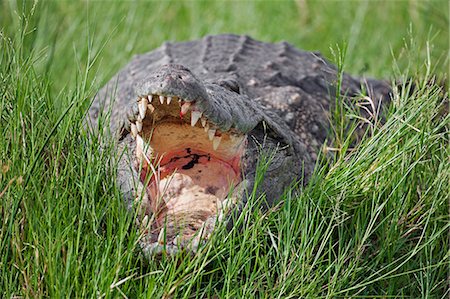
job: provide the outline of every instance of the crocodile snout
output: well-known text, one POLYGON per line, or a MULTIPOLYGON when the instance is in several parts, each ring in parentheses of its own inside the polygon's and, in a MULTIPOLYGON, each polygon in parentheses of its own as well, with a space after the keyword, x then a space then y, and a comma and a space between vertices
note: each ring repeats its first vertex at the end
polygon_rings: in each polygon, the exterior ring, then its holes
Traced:
POLYGON ((174 64, 167 64, 169 65, 164 65, 147 75, 144 80, 143 80, 136 85, 136 94, 139 96, 150 94, 158 94, 166 96, 176 96, 182 98, 186 101, 191 102, 203 102, 207 101, 208 97, 205 87, 201 81, 195 77, 195 75, 188 69, 182 65, 174 64))

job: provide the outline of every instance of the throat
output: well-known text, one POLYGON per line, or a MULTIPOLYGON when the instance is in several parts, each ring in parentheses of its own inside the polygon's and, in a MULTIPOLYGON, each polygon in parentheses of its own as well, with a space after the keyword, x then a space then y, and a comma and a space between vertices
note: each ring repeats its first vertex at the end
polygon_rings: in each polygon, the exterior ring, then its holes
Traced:
POLYGON ((186 148, 182 150, 163 153, 157 163, 143 165, 141 172, 141 182, 148 182, 146 187, 150 200, 150 209, 155 216, 153 228, 156 232, 165 227, 165 236, 173 238, 180 234, 185 239, 189 238, 209 222, 214 222, 225 206, 234 203, 230 192, 241 182, 241 176, 239 168, 240 156, 225 161, 216 155, 193 148, 186 148))
MULTIPOLYGON (((240 174, 237 167, 233 168, 233 163, 226 162, 208 153, 189 148, 182 151, 168 153, 162 158, 158 167, 158 171, 152 180, 151 188, 150 192, 153 198, 158 197, 164 197, 165 201, 169 201, 171 197, 183 195, 188 187, 193 185, 197 186, 196 191, 205 194, 209 194, 221 198, 225 197, 230 189, 236 185, 240 180, 240 174)), ((235 165, 239 161, 233 161, 235 165)))

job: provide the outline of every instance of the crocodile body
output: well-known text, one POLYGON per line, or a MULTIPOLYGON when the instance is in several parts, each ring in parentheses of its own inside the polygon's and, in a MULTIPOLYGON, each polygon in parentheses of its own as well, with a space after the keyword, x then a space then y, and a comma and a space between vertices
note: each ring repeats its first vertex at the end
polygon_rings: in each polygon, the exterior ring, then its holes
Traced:
MULTIPOLYGON (((330 132, 329 113, 333 106, 337 92, 338 70, 319 54, 299 50, 287 42, 273 44, 257 41, 247 36, 221 35, 206 37, 200 40, 176 43, 165 43, 154 51, 134 57, 98 94, 90 110, 91 121, 95 124, 99 113, 105 109, 111 109, 111 129, 120 132, 119 150, 127 149, 131 156, 140 156, 145 165, 150 164, 151 157, 168 155, 171 160, 159 162, 170 167, 172 176, 180 170, 179 178, 173 180, 182 187, 167 186, 175 199, 171 199, 166 195, 157 197, 143 177, 150 177, 148 167, 144 175, 135 160, 123 156, 119 162, 119 182, 125 198, 131 205, 140 197, 144 205, 140 225, 149 227, 147 237, 141 241, 142 249, 149 254, 165 251, 174 252, 182 248, 186 248, 200 226, 196 227, 181 243, 176 241, 177 232, 190 221, 178 221, 181 225, 169 225, 163 236, 171 235, 171 240, 161 239, 161 226, 150 224, 147 216, 160 214, 160 209, 165 211, 159 219, 169 219, 169 209, 190 196, 205 198, 205 203, 208 194, 215 194, 213 201, 233 201, 233 206, 245 204, 245 190, 252 190, 255 182, 255 170, 262 152, 270 153, 272 158, 258 192, 264 193, 270 205, 277 200, 289 184, 301 178, 306 181, 312 172, 320 149, 330 132), (218 195, 210 190, 219 187, 213 182, 203 185, 217 173, 226 173, 230 169, 234 169, 231 187, 237 190, 233 195, 218 195), (209 173, 206 177, 194 178, 192 171, 197 168, 209 173), (144 155, 138 144, 143 139, 152 148, 144 155), (206 145, 207 135, 213 143, 214 150, 206 145), (163 208, 155 201, 164 197, 163 208), (195 181, 183 186, 186 179, 195 181), (204 129, 205 137, 197 137, 204 129), (179 103, 165 104, 173 99, 179 103)), ((388 102, 391 89, 385 81, 353 77, 343 73, 339 92, 349 97, 360 95, 365 92, 376 110, 381 100, 388 102)), ((211 222, 222 218, 217 216, 226 210, 220 208, 202 218, 202 227, 208 226, 208 232, 212 231, 211 222)), ((202 208, 195 208, 199 215, 202 208)))

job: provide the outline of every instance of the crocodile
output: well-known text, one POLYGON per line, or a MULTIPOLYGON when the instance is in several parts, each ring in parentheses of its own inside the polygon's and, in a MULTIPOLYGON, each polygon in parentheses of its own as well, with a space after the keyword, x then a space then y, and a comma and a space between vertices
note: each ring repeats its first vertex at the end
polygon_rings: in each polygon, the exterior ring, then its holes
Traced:
POLYGON ((172 254, 182 250, 195 252, 199 244, 210 237, 217 223, 226 220, 227 215, 245 205, 251 193, 263 196, 268 207, 275 204, 288 186, 299 181, 306 183, 312 173, 320 150, 330 132, 330 111, 335 104, 337 93, 349 98, 364 95, 373 111, 377 111, 383 101, 388 102, 392 90, 389 82, 343 74, 319 53, 299 50, 288 42, 270 43, 255 40, 248 36, 226 34, 206 37, 199 40, 172 43, 167 41, 160 47, 148 53, 136 56, 109 81, 96 95, 89 111, 90 122, 96 127, 99 114, 110 110, 110 130, 118 133, 118 184, 129 208, 138 207, 137 223, 141 232, 140 247, 146 256, 164 253, 172 254), (266 169, 262 179, 258 179, 257 168, 264 160, 266 169))

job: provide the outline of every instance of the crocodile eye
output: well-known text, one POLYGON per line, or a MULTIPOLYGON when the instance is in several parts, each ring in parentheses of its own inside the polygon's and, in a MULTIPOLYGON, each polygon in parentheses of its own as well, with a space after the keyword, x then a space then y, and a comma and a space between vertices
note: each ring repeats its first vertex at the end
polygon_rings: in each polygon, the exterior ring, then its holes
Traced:
POLYGON ((227 80, 222 80, 217 83, 218 85, 223 87, 227 89, 236 93, 240 94, 240 88, 238 82, 232 79, 225 79, 227 80))

